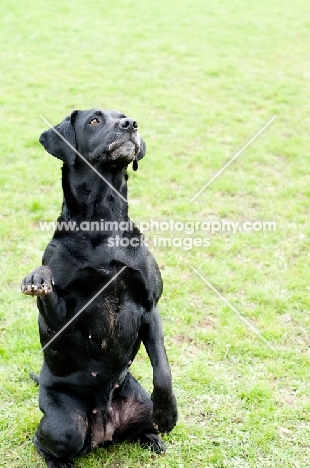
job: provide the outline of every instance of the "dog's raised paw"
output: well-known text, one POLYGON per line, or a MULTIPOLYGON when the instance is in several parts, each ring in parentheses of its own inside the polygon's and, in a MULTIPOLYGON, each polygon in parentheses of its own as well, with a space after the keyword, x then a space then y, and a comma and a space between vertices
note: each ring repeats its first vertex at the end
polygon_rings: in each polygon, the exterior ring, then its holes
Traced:
POLYGON ((40 297, 45 296, 51 293, 53 288, 54 283, 51 270, 45 266, 41 266, 35 270, 25 277, 22 282, 21 287, 21 293, 32 296, 36 296, 40 297))

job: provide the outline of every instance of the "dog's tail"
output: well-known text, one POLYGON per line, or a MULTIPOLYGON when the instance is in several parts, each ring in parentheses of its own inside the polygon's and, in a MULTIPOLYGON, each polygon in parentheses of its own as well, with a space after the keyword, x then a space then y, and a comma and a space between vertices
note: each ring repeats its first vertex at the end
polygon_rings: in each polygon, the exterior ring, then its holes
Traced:
POLYGON ((29 375, 32 380, 38 385, 40 384, 40 378, 39 374, 33 373, 35 372, 30 372, 29 375))

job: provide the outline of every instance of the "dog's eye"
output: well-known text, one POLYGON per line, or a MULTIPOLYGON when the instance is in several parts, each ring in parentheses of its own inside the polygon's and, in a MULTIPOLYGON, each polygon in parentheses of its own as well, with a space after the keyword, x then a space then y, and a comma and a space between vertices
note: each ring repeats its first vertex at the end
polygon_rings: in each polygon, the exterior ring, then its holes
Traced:
POLYGON ((91 125, 96 125, 100 123, 99 119, 95 117, 91 119, 89 123, 91 125))

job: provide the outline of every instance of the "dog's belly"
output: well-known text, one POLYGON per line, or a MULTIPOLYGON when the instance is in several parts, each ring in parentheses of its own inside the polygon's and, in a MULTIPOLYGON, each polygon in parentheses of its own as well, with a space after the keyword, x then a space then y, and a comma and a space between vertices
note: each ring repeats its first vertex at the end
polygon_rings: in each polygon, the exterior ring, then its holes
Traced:
MULTIPOLYGON (((112 296, 108 296, 103 299, 98 298, 66 329, 58 337, 44 352, 47 371, 42 376, 45 385, 57 386, 60 390, 66 389, 82 398, 88 399, 94 406, 106 406, 113 391, 121 385, 140 346, 139 330, 141 324, 142 308, 130 301, 126 301, 123 305, 112 296)), ((45 342, 48 329, 42 320, 40 326, 41 337, 45 342)))

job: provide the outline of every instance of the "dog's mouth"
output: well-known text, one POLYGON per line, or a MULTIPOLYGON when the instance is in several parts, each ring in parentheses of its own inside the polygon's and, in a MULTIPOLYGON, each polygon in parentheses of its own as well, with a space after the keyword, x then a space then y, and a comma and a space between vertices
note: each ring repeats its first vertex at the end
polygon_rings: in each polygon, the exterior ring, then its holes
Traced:
POLYGON ((100 161, 112 161, 121 160, 127 163, 132 162, 137 154, 139 153, 141 144, 140 136, 137 133, 132 135, 125 135, 119 138, 108 145, 103 152, 100 157, 100 161))

